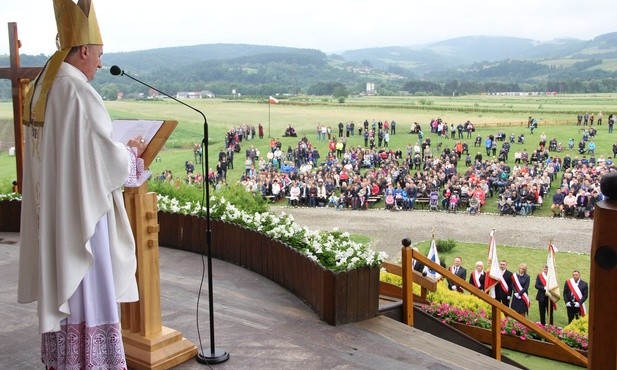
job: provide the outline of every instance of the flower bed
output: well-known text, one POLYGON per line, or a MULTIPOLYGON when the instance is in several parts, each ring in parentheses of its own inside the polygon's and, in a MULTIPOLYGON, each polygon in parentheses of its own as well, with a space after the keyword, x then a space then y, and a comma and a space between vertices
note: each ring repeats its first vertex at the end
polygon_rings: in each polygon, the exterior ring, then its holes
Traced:
MULTIPOLYGON (((421 308, 429 314, 484 343, 491 344, 491 317, 483 310, 473 311, 458 308, 449 304, 433 304, 421 308)), ((508 348, 561 361, 564 361, 553 348, 553 344, 545 341, 536 334, 514 320, 509 318, 503 318, 501 322, 502 346, 508 348)), ((560 339, 569 346, 585 355, 588 348, 588 342, 586 336, 550 325, 545 327, 538 323, 536 324, 560 339)))
MULTIPOLYGON (((385 252, 375 252, 360 243, 354 242, 346 232, 341 232, 336 228, 329 232, 322 232, 300 227, 294 220, 291 215, 287 215, 283 212, 278 216, 270 212, 254 213, 245 212, 221 197, 212 196, 210 204, 211 218, 215 220, 219 220, 257 231, 286 244, 320 265, 324 268, 336 272, 340 272, 365 267, 377 267, 388 257, 385 252)), ((159 195, 158 200, 159 211, 189 215, 203 215, 201 204, 188 202, 182 203, 176 199, 159 195)))

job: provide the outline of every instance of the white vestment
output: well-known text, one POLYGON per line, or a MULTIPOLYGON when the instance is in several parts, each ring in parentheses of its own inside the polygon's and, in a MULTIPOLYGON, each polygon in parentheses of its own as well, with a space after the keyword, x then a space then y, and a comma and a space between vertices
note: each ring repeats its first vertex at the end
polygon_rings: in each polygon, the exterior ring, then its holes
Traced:
MULTIPOLYGON (((25 142, 18 298, 19 303, 37 301, 40 333, 61 331, 61 322, 72 314, 68 301, 76 292, 93 263, 91 240, 96 230, 108 238, 115 302, 129 302, 139 300, 135 276, 136 268, 135 245, 123 200, 121 188, 129 176, 130 156, 125 146, 111 140, 112 124, 101 97, 89 84, 85 75, 72 65, 63 62, 49 94, 43 127, 25 126, 25 142), (95 227, 106 217, 107 227, 95 227)), ((36 91, 33 99, 39 97, 36 91)))

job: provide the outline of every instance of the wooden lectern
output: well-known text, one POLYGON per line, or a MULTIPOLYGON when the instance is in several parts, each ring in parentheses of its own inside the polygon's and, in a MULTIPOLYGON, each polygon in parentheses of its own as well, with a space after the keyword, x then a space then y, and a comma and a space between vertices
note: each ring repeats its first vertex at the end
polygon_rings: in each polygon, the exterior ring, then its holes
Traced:
MULTIPOLYGON (((121 320, 124 345, 128 367, 136 369, 167 369, 197 356, 197 347, 183 336, 179 331, 162 326, 160 303, 160 287, 157 208, 157 194, 152 192, 147 192, 147 183, 141 186, 134 188, 125 188, 124 195, 125 205, 136 242, 137 268, 137 282, 139 290, 139 301, 121 304, 121 320)), ((147 169, 177 125, 177 121, 165 121, 149 144, 142 156, 147 169)))

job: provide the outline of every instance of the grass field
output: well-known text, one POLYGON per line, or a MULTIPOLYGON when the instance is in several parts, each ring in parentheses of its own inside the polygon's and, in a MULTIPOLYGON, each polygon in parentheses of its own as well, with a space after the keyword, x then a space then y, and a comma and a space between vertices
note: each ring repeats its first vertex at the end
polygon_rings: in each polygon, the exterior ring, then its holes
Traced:
MULTIPOLYGON (((224 134, 229 128, 242 124, 263 125, 266 136, 263 140, 246 141, 241 144, 242 150, 234 159, 235 168, 227 173, 230 182, 239 179, 243 166, 244 152, 248 145, 254 145, 264 154, 269 148, 268 134, 281 140, 284 149, 297 143, 298 138, 285 138, 281 136, 288 123, 295 127, 300 137, 305 134, 324 156, 327 151, 327 142, 316 142, 314 133, 317 123, 331 126, 336 134, 338 122, 354 122, 357 128, 365 120, 395 120, 397 124, 397 134, 390 137, 390 148, 405 150, 406 145, 417 142, 417 135, 407 134, 413 122, 420 122, 427 137, 431 138, 434 147, 441 142, 444 147, 454 145, 454 140, 440 138, 428 132, 428 122, 436 116, 453 125, 470 120, 477 128, 473 138, 464 140, 469 144, 472 156, 478 151, 484 154, 484 148, 473 148, 473 140, 477 134, 482 137, 502 131, 507 135, 525 133, 526 141, 524 145, 514 144, 511 150, 510 163, 516 150, 525 148, 529 153, 537 147, 539 135, 544 132, 549 139, 554 137, 566 147, 569 138, 580 140, 579 127, 575 127, 576 113, 581 112, 604 112, 604 125, 597 128, 599 133, 594 140, 597 146, 596 155, 611 156, 611 148, 617 139, 617 134, 607 134, 608 115, 612 112, 617 112, 617 95, 609 94, 591 95, 568 95, 552 97, 543 96, 529 97, 494 96, 435 97, 391 97, 349 98, 342 105, 328 98, 306 98, 287 101, 282 99, 280 104, 268 106, 265 101, 247 100, 192 100, 187 102, 204 112, 208 120, 210 153, 210 167, 215 167, 217 154, 223 147, 224 134), (530 135, 526 125, 528 116, 536 118, 540 123, 535 135, 530 135)), ((175 119, 180 123, 160 155, 161 161, 153 164, 150 169, 156 174, 170 168, 177 177, 184 178, 184 162, 194 159, 191 148, 193 144, 201 142, 203 135, 203 120, 199 114, 172 101, 120 101, 108 102, 107 106, 112 118, 175 119)), ((0 181, 15 178, 15 166, 14 157, 8 157, 7 152, 13 141, 12 106, 11 102, 0 102, 0 140, 4 143, 0 147, 0 181)), ((363 145, 363 138, 357 135, 349 137, 348 145, 353 146, 363 145)), ((495 202, 488 200, 485 212, 496 211, 495 202)), ((459 164, 459 172, 464 164, 459 164)))

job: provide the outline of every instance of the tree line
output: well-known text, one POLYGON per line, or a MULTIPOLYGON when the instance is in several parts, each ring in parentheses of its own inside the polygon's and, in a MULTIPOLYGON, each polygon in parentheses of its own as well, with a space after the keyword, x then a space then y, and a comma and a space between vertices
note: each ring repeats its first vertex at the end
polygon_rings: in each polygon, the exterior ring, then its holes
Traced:
MULTIPOLYGON (((328 56, 321 52, 312 50, 290 49, 232 58, 206 60, 184 65, 177 61, 169 64, 175 68, 163 67, 151 60, 157 57, 156 53, 145 54, 143 62, 137 62, 134 55, 127 53, 132 59, 129 65, 136 70, 130 74, 170 94, 182 91, 209 91, 218 96, 229 96, 234 90, 244 96, 265 96, 278 94, 328 96, 356 95, 363 93, 367 82, 374 83, 378 95, 461 95, 513 91, 546 91, 562 93, 604 93, 617 91, 617 72, 600 69, 601 59, 582 60, 569 65, 557 66, 535 61, 517 60, 507 60, 496 62, 480 62, 456 68, 430 72, 419 76, 409 69, 399 66, 390 66, 384 69, 376 68, 369 63, 348 62, 336 56, 328 56), (156 67, 138 67, 152 65, 156 67)), ((147 88, 127 78, 111 75, 104 71, 98 73, 92 84, 106 100, 115 100, 119 91, 126 97, 140 97, 149 95, 147 88)), ((44 55, 32 56, 23 55, 21 61, 23 66, 42 66, 47 59, 44 55)), ((4 80, 0 82, 0 99, 11 99, 10 81, 4 80)), ((8 56, 0 56, 0 67, 9 65, 8 56)), ((123 64, 119 53, 111 61, 123 64)))

